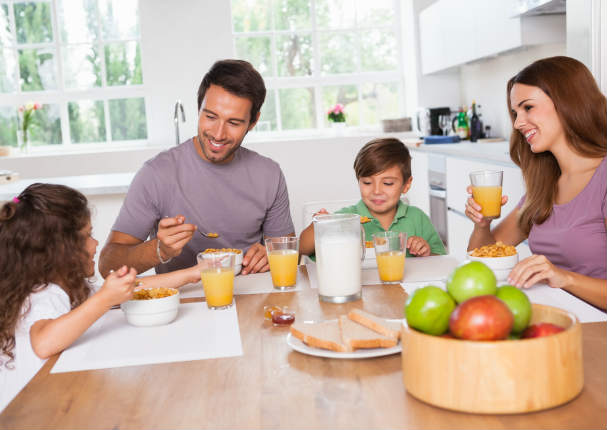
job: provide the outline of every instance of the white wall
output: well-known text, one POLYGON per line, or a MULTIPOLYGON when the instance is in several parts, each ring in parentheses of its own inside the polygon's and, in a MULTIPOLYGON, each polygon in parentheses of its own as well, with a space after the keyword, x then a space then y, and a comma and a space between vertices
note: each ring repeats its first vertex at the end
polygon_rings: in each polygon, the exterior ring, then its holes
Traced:
POLYGON ((523 68, 536 60, 547 57, 559 55, 566 55, 566 49, 565 44, 546 45, 534 46, 502 55, 469 65, 460 66, 460 73, 461 103, 470 106, 473 99, 482 106, 482 119, 485 125, 490 125, 494 137, 502 137, 508 140, 512 129, 506 103, 506 87, 507 81, 523 68))

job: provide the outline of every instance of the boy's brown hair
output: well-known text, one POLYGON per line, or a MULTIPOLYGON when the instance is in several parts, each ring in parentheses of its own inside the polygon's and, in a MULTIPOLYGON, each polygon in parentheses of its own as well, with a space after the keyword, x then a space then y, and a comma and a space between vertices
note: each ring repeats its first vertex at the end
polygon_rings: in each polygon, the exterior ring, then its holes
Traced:
POLYGON ((411 178, 411 156, 406 146, 399 140, 395 138, 383 138, 373 140, 364 145, 359 152, 354 162, 354 168, 357 180, 363 177, 369 177, 384 171, 393 166, 398 166, 402 174, 404 184, 411 178))

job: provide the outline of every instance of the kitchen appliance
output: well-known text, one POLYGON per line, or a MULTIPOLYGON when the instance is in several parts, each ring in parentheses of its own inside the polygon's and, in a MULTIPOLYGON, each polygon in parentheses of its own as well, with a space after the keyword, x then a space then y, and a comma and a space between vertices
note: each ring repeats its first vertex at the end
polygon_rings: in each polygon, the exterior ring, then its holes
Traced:
POLYGON ((430 113, 429 109, 423 108, 418 108, 416 112, 416 130, 420 136, 420 137, 427 136, 431 134, 430 118, 430 113))
POLYGON ((451 111, 449 107, 439 107, 435 108, 429 108, 430 130, 430 135, 443 135, 443 131, 439 124, 439 116, 444 115, 451 115, 451 111))
POLYGON ((430 206, 430 218, 433 225, 446 247, 448 247, 448 234, 446 188, 446 160, 444 155, 429 154, 428 161, 429 194, 430 206))

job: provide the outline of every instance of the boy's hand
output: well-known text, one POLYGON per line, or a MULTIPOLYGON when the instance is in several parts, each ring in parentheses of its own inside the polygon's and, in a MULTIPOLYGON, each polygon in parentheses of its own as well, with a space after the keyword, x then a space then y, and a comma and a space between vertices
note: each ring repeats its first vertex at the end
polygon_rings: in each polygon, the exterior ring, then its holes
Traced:
POLYGON ((127 266, 123 266, 119 269, 109 274, 104 283, 98 292, 100 298, 102 298, 107 307, 122 303, 132 298, 136 283, 135 284, 137 271, 133 268, 127 268, 127 266))
POLYGON ((314 213, 313 216, 314 217, 318 215, 325 214, 329 214, 327 210, 325 208, 321 208, 318 212, 314 213))
POLYGON ((412 255, 421 256, 429 256, 431 252, 431 249, 429 245, 423 238, 416 236, 410 236, 407 240, 407 248, 412 255))

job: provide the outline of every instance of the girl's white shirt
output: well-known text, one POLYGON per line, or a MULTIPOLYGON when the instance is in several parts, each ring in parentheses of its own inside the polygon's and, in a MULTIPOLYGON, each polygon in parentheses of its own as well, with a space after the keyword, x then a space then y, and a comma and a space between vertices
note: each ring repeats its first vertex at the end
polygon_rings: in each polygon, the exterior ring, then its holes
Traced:
MULTIPOLYGON (((33 377, 40 369, 46 360, 38 357, 33 351, 29 334, 32 325, 39 320, 57 318, 71 310, 69 296, 60 286, 50 283, 46 288, 31 294, 26 300, 22 308, 22 313, 15 332, 15 347, 13 351, 15 356, 10 369, 3 365, 0 368, 0 412, 6 407, 19 392, 33 377)), ((2 356, 3 362, 8 358, 2 356)))

